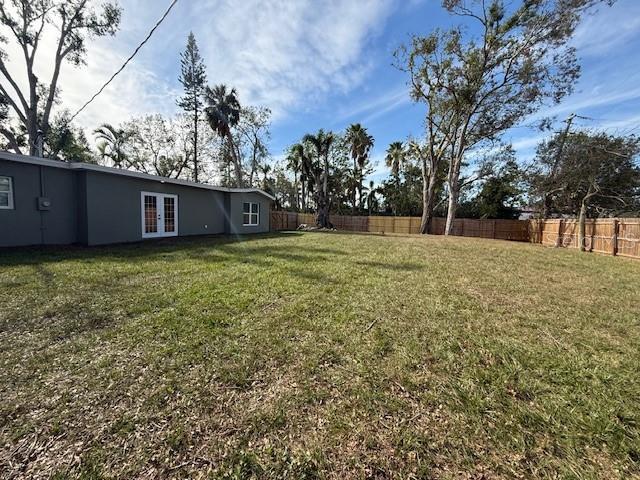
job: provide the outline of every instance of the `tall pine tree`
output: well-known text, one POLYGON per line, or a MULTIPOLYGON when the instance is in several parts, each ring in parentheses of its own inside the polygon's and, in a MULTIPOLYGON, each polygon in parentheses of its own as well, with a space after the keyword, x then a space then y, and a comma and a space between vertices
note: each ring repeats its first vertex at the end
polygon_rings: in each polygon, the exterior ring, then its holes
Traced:
POLYGON ((195 39, 193 32, 190 32, 185 51, 181 53, 181 73, 179 80, 184 89, 184 95, 177 101, 178 105, 188 114, 193 118, 193 164, 194 180, 198 182, 198 124, 199 114, 202 109, 202 96, 206 82, 206 77, 205 66, 195 39))

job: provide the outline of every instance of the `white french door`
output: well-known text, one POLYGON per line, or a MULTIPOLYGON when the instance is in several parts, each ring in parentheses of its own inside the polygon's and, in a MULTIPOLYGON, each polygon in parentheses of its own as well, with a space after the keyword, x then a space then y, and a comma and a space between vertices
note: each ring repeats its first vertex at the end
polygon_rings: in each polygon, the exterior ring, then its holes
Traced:
POLYGON ((142 238, 168 237, 178 235, 178 199, 177 195, 165 194, 149 192, 141 192, 142 238))

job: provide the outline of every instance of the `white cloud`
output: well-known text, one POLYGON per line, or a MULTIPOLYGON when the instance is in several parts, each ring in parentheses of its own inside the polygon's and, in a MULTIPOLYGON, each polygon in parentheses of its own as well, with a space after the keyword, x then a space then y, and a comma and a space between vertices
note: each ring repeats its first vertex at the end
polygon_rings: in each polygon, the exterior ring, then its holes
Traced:
POLYGON ((585 17, 576 30, 572 43, 578 50, 579 54, 583 56, 599 56, 613 51, 623 46, 631 40, 638 37, 640 30, 640 3, 636 0, 620 0, 610 8, 603 4, 593 13, 585 17))
POLYGON ((612 88, 611 81, 608 87, 605 85, 596 85, 584 91, 571 96, 564 100, 561 104, 551 107, 542 110, 528 119, 530 121, 549 116, 555 116, 567 113, 581 113, 597 107, 610 106, 633 100, 640 98, 640 87, 635 87, 635 81, 624 82, 629 84, 626 89, 624 84, 615 84, 615 88, 612 88), (607 89, 610 93, 604 93, 607 89))
POLYGON ((609 133, 623 135, 638 134, 638 130, 640 130, 640 115, 633 115, 617 120, 609 120, 605 121, 599 125, 599 128, 609 131, 609 133))
POLYGON ((337 120, 344 120, 353 119, 362 123, 366 123, 385 114, 411 102, 407 85, 402 86, 389 91, 383 94, 370 96, 364 101, 352 107, 344 109, 338 116, 337 120))
MULTIPOLYGON (((295 1, 275 0, 265 1, 201 0, 197 2, 179 2, 165 22, 135 59, 100 96, 78 117, 79 123, 90 129, 103 122, 119 123, 133 116, 151 112, 171 113, 176 110, 175 99, 178 94, 179 51, 183 49, 189 30, 193 30, 208 68, 208 83, 224 83, 237 87, 242 102, 269 106, 277 119, 295 110, 311 109, 328 95, 336 92, 347 93, 359 84, 371 67, 371 62, 363 52, 381 29, 393 9, 392 0, 365 0, 358 2, 346 0, 303 0, 295 1)), ((64 64, 60 80, 62 107, 75 111, 103 84, 133 50, 165 9, 164 2, 123 0, 124 14, 120 32, 115 37, 90 40, 86 65, 79 68, 64 64)), ((39 78, 49 79, 52 66, 50 60, 55 38, 46 37, 37 66, 39 78)), ((18 47, 8 49, 11 59, 20 59, 18 47)), ((16 61, 10 66, 15 73, 24 67, 16 61)))
POLYGON ((523 137, 511 142, 511 146, 518 152, 525 151, 533 149, 543 140, 548 137, 548 135, 542 134, 536 134, 538 135, 531 134, 531 136, 523 137))
MULTIPOLYGON (((117 124, 134 116, 138 116, 150 113, 162 113, 169 114, 175 111, 175 100, 179 92, 173 90, 153 72, 134 62, 126 74, 116 78, 104 93, 98 96, 78 117, 78 123, 91 127, 105 122, 117 124)), ((81 69, 67 68, 61 76, 63 106, 69 106, 73 113, 84 104, 113 73, 114 66, 122 62, 122 56, 111 50, 95 46, 92 50, 91 64, 81 69)))
POLYGON ((221 82, 236 86, 245 101, 269 106, 276 116, 283 115, 292 108, 310 109, 329 93, 346 93, 359 84, 371 65, 363 53, 372 37, 377 34, 392 9, 390 0, 367 0, 358 2, 330 0, 269 1, 253 0, 238 2, 231 0, 200 2, 194 12, 198 17, 211 19, 204 29, 193 29, 199 42, 208 67, 209 78, 212 83, 221 82))

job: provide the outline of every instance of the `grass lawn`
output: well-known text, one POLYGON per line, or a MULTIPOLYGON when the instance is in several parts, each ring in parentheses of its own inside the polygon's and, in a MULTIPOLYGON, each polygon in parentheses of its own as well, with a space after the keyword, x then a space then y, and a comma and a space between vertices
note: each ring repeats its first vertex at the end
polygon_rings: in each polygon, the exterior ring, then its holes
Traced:
POLYGON ((516 243, 459 238, 370 236, 345 234, 291 233, 233 241, 209 238, 103 248, 0 252, 0 477, 5 478, 378 478, 640 478, 640 262, 516 243))

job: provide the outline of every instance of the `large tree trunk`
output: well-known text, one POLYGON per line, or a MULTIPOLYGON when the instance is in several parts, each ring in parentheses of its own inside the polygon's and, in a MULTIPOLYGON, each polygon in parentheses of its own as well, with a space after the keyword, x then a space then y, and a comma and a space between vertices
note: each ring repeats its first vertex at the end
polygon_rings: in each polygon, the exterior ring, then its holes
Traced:
POLYGON ((38 131, 39 129, 36 114, 30 111, 27 115, 29 119, 29 124, 27 127, 27 134, 29 145, 29 156, 39 156, 38 148, 39 136, 38 131))
POLYGON ((329 215, 329 206, 328 199, 323 195, 319 195, 318 202, 316 220, 316 225, 321 228, 330 228, 329 215))
POLYGON ((243 185, 243 179, 242 170, 239 164, 240 163, 236 161, 234 164, 235 179, 236 187, 240 189, 243 185))
POLYGON ((254 177, 258 177, 257 172, 258 165, 257 164, 257 150, 255 142, 253 143, 252 144, 252 151, 251 168, 248 186, 253 187, 254 183, 254 177))
POLYGON ((458 204, 459 194, 459 190, 456 181, 456 185, 454 188, 451 184, 449 187, 449 192, 448 203, 447 216, 444 235, 451 235, 454 221, 456 217, 456 212, 458 204))
POLYGON ((449 192, 448 201, 447 218, 444 235, 450 235, 452 231, 458 205, 460 189, 459 184, 460 169, 462 164, 462 155, 457 155, 459 156, 452 157, 448 175, 449 192))
POLYGON ((243 185, 243 175, 241 162, 239 153, 231 135, 228 135, 228 141, 230 146, 231 154, 233 161, 236 187, 240 189, 243 185))
POLYGON ((586 223, 586 204, 583 199, 581 206, 579 214, 578 225, 578 243, 579 248, 582 252, 586 251, 585 239, 586 223))
POLYGON ((356 214, 356 191, 355 186, 354 186, 352 194, 352 207, 351 212, 352 216, 355 216, 356 214))
POLYGON ((395 193, 395 197, 392 206, 392 214, 393 216, 397 216, 398 209, 398 205, 399 201, 398 200, 399 196, 398 194, 400 190, 398 174, 392 174, 394 177, 395 189, 396 187, 395 193))
POLYGON ((328 155, 329 154, 325 155, 324 164, 323 181, 322 190, 324 194, 325 198, 327 196, 328 192, 328 182, 329 170, 328 159, 328 155))
POLYGON ((585 234, 586 230, 586 217, 588 205, 589 200, 593 194, 592 186, 590 186, 585 196, 582 200, 578 219, 578 246, 581 252, 586 251, 586 238, 585 234))
POLYGON ((352 186, 352 215, 354 216, 356 215, 357 201, 357 188, 356 184, 357 178, 357 161, 354 157, 353 183, 352 186))
POLYGON ((306 190, 306 177, 302 177, 304 178, 301 178, 301 202, 302 212, 306 214, 306 193, 305 188, 306 190))
POLYGON ((297 172, 298 171, 294 170, 294 177, 295 197, 295 207, 296 211, 299 211, 300 201, 300 193, 298 187, 298 179, 297 172))
POLYGON ((433 162, 431 162, 432 166, 429 172, 427 168, 426 161, 423 160, 422 170, 423 184, 423 206, 420 233, 425 234, 431 233, 431 226, 433 215, 434 203, 437 178, 435 174, 435 170, 433 167, 433 162))
POLYGON ((329 228, 329 204, 325 189, 326 181, 326 173, 316 179, 316 190, 315 194, 316 208, 316 226, 323 228, 329 228))
POLYGON ((428 199, 428 187, 423 181, 422 202, 422 214, 420 228, 420 234, 426 234, 430 233, 431 216, 428 209, 429 209, 430 203, 428 199))
POLYGON ((323 179, 321 189, 317 189, 319 190, 317 209, 317 217, 316 221, 317 225, 323 228, 330 228, 329 215, 329 206, 328 181, 329 171, 328 152, 324 159, 324 171, 322 177, 323 179))

